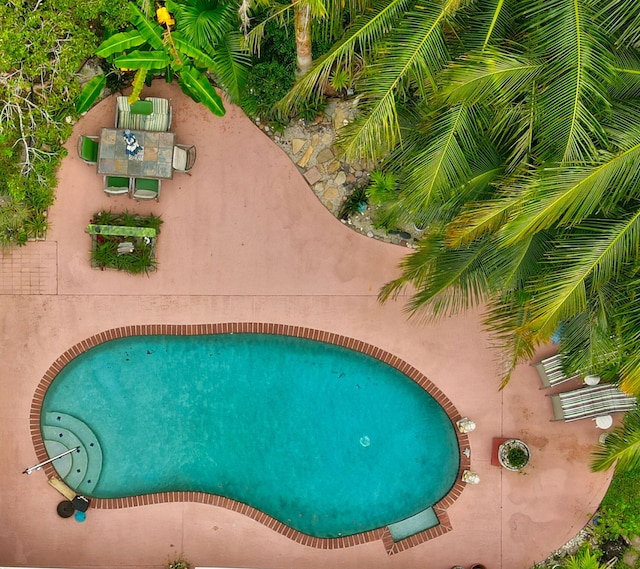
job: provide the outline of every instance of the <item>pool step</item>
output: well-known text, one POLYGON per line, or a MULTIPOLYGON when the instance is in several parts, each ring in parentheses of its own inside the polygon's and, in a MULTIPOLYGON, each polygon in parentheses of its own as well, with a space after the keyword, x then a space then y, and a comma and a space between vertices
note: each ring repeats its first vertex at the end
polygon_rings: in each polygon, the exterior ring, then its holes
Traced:
POLYGON ((87 424, 69 414, 52 411, 45 414, 42 421, 42 431, 46 449, 50 457, 54 456, 74 447, 80 446, 80 452, 70 454, 54 462, 53 466, 65 483, 79 494, 92 496, 101 474, 103 457, 100 444, 92 430, 87 424))
POLYGON ((410 517, 395 523, 388 525, 389 530, 394 541, 399 541, 420 532, 436 526, 440 524, 438 517, 432 507, 430 507, 410 517))

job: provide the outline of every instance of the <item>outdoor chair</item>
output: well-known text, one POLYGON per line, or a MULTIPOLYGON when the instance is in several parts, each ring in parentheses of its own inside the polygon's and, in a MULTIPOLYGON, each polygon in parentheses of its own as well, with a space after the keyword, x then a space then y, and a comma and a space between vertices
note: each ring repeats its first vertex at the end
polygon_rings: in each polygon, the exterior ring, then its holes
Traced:
POLYGON ((572 391, 551 395, 552 406, 555 420, 569 422, 582 419, 587 419, 619 412, 625 412, 634 409, 637 403, 636 398, 625 393, 615 386, 603 384, 590 387, 584 387, 572 391))
POLYGON ((540 377, 542 384, 542 388, 546 388, 553 387, 576 378, 580 376, 577 375, 568 377, 565 374, 562 365, 563 356, 560 354, 556 354, 556 355, 549 357, 534 365, 540 377))
POLYGON ((152 114, 146 121, 145 130, 164 132, 168 132, 170 129, 172 121, 172 107, 171 100, 169 99, 154 97, 145 97, 144 102, 152 104, 153 110, 152 114))
POLYGON ((189 173, 194 164, 196 159, 196 149, 195 145, 191 145, 175 144, 173 152, 173 168, 175 172, 191 174, 189 173))
POLYGON ((131 178, 116 176, 104 176, 104 191, 108 196, 117 195, 129 194, 131 190, 132 182, 131 178))
POLYGON ((143 178, 133 178, 132 197, 138 201, 141 200, 149 200, 154 199, 158 202, 161 189, 161 180, 157 179, 143 178))
POLYGON ((129 104, 127 97, 121 96, 116 99, 115 128, 164 132, 169 131, 171 125, 172 115, 171 102, 169 99, 150 97, 143 100, 136 101, 133 105, 129 104))
POLYGON ((99 137, 95 136, 81 135, 78 139, 77 148, 78 156, 87 164, 92 165, 97 163, 99 144, 99 137))

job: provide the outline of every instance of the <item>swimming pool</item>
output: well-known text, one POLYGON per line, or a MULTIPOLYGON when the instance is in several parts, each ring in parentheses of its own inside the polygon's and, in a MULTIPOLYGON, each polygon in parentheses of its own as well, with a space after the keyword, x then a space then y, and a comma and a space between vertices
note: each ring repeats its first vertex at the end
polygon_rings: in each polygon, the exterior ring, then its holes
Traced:
POLYGON ((45 393, 41 411, 41 429, 47 447, 67 438, 71 446, 80 440, 86 452, 86 466, 55 465, 68 484, 86 495, 107 498, 175 491, 215 494, 249 505, 304 534, 325 539, 360 534, 416 516, 438 503, 454 485, 461 465, 458 440, 449 415, 427 391, 396 368, 357 351, 330 342, 273 334, 131 335, 99 344, 63 365, 45 393))

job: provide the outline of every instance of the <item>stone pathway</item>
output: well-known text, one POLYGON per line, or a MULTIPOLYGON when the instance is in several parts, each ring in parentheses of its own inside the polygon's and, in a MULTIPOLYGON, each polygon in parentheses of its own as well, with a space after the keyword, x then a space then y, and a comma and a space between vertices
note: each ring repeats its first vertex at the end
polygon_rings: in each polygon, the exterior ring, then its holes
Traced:
MULTIPOLYGON (((336 143, 336 132, 354 120, 357 100, 331 100, 322 114, 311 125, 302 120, 295 121, 288 125, 282 135, 277 134, 267 125, 262 125, 257 121, 258 126, 280 146, 297 166, 318 198, 332 214, 338 217, 342 205, 353 190, 368 184, 369 178, 369 171, 364 163, 348 163, 341 159, 336 143)), ((340 221, 371 238, 413 248, 420 234, 406 230, 388 232, 374 227, 373 220, 374 209, 368 205, 365 210, 351 215, 340 221)))

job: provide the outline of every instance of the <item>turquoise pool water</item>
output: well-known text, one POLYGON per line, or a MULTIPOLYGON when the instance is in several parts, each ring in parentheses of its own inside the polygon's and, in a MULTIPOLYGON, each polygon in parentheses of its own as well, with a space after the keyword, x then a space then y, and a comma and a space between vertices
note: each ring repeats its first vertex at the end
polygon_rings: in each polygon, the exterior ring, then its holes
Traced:
POLYGON ((224 496, 249 504, 301 532, 318 537, 338 537, 382 527, 417 514, 441 499, 455 483, 459 464, 459 451, 453 425, 440 405, 418 385, 396 369, 366 355, 334 345, 294 337, 252 334, 224 334, 205 336, 137 336, 106 342, 77 357, 58 374, 46 393, 42 413, 42 429, 47 448, 81 441, 87 465, 57 465, 68 484, 90 496, 110 498, 165 491, 200 491, 224 496))

